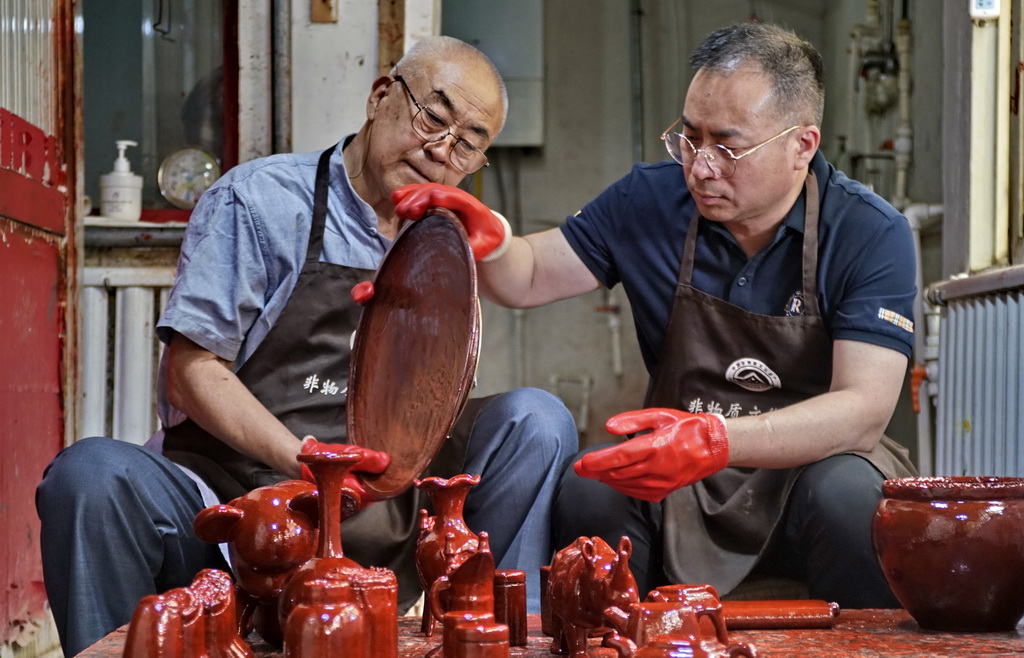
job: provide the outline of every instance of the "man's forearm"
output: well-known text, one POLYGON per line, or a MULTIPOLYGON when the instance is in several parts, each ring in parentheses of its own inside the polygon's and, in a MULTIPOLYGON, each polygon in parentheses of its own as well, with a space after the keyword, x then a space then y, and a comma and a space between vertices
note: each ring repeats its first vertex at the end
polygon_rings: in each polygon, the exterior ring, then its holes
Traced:
POLYGON ((264 463, 290 477, 299 477, 299 465, 295 458, 301 447, 299 437, 295 436, 257 400, 225 363, 189 341, 176 335, 170 349, 177 351, 169 359, 167 391, 171 403, 196 423, 234 449, 264 463))

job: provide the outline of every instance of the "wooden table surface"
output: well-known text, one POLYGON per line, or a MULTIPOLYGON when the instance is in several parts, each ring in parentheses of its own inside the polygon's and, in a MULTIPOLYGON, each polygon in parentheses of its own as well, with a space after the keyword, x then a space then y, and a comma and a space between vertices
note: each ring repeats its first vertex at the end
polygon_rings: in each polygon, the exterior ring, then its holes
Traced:
MULTIPOLYGON (((840 615, 834 628, 806 630, 737 630, 730 632, 730 641, 741 641, 754 644, 760 656, 783 657, 835 656, 880 657, 959 657, 1008 656, 1024 654, 1024 628, 1004 633, 940 633, 921 630, 904 610, 844 610, 840 615)), ((440 642, 440 630, 430 639, 419 635, 419 618, 404 617, 399 619, 399 647, 401 658, 422 658, 431 653, 440 642)), ((80 658, 110 658, 122 656, 127 626, 112 633, 79 655, 80 658)), ((530 616, 529 645, 524 648, 513 648, 512 656, 528 658, 549 657, 550 639, 540 633, 538 616, 530 616)), ((616 652, 600 647, 599 639, 590 639, 589 654, 596 658, 614 658, 616 652)), ((283 655, 262 643, 256 643, 252 646, 257 657, 265 658, 283 655)))

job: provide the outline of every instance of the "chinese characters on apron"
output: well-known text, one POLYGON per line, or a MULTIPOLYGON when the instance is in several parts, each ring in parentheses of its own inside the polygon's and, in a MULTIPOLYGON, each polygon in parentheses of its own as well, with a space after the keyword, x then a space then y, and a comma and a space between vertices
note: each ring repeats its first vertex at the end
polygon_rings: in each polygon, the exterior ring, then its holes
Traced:
MULTIPOLYGON (((819 192, 815 175, 810 171, 805 186, 806 207, 802 257, 802 294, 794 296, 787 316, 769 316, 752 313, 691 287, 700 216, 696 208, 688 229, 677 289, 658 365, 644 407, 668 407, 695 412, 714 412, 729 417, 765 413, 827 392, 831 382, 832 344, 819 309, 817 287, 819 192)), ((675 583, 710 583, 726 594, 742 581, 752 569, 783 512, 787 497, 801 469, 760 469, 729 467, 691 486, 673 492, 663 503, 664 556, 666 575, 675 583)), ((904 449, 885 436, 872 452, 862 454, 887 477, 910 474, 913 470, 904 449)))

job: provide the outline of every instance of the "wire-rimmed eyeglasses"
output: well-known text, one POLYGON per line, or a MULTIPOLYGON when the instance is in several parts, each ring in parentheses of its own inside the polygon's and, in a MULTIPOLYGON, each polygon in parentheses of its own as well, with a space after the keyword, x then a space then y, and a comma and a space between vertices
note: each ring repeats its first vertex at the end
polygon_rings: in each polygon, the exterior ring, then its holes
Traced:
POLYGON ((484 167, 489 165, 487 158, 480 149, 454 134, 447 122, 430 109, 421 105, 416 99, 408 85, 402 76, 397 74, 393 77, 402 85, 416 109, 412 117, 412 126, 417 135, 427 142, 433 142, 445 140, 450 135, 455 139, 449 150, 449 161, 460 171, 467 175, 475 172, 484 167))
POLYGON ((738 160, 751 154, 766 145, 802 126, 795 125, 760 143, 750 147, 745 147, 746 151, 739 155, 734 154, 732 150, 719 144, 714 144, 698 149, 681 133, 671 130, 682 121, 681 117, 671 124, 661 136, 670 155, 676 162, 685 167, 694 164, 698 155, 702 154, 710 170, 716 175, 724 178, 732 176, 735 172, 738 160))

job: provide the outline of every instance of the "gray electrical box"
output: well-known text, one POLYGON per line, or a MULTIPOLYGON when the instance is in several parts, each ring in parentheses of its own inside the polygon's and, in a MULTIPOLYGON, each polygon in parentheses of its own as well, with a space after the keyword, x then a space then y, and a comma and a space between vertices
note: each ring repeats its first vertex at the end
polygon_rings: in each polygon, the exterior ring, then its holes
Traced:
POLYGON ((491 58, 503 76, 509 96, 509 113, 504 129, 493 146, 542 146, 543 139, 543 0, 443 0, 441 34, 458 38, 477 47, 491 58))

